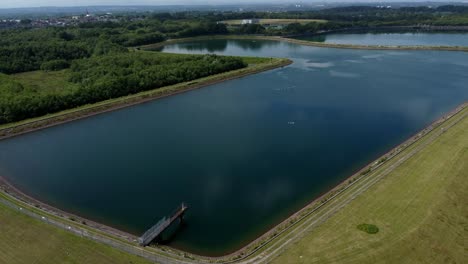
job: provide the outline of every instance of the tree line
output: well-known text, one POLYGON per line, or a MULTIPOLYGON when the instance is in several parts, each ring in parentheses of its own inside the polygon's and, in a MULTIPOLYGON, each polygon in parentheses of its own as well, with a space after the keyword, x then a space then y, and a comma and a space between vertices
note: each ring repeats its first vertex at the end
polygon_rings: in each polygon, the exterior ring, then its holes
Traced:
POLYGON ((245 63, 238 58, 216 56, 182 55, 141 52, 130 52, 128 47, 160 42, 170 38, 176 38, 218 34, 254 34, 285 35, 309 33, 343 28, 425 24, 436 25, 468 25, 468 7, 452 6, 448 5, 435 8, 421 7, 395 9, 357 6, 336 8, 317 11, 301 11, 277 13, 259 12, 207 12, 149 13, 130 15, 119 22, 84 23, 71 27, 27 28, 0 30, 0 124, 17 121, 103 100, 126 95, 245 67, 245 63), (21 73, 35 70, 52 71, 63 71, 70 85, 64 88, 56 87, 41 90, 30 86, 7 74, 21 73), (218 21, 244 18, 282 18, 305 19, 327 19, 327 23, 312 22, 305 24, 293 23, 279 29, 266 28, 260 25, 245 25, 238 27, 227 27, 218 21))
POLYGON ((144 13, 124 16, 120 22, 96 22, 82 23, 77 26, 62 28, 53 27, 37 29, 27 28, 8 30, 0 30, 0 72, 9 74, 41 69, 42 64, 55 60, 65 60, 69 65, 72 60, 111 53, 124 52, 126 47, 130 47, 160 42, 170 38, 176 38, 218 34, 249 34, 288 35, 310 33, 327 30, 347 28, 360 28, 386 26, 398 26, 423 24, 430 25, 468 25, 468 7, 464 6, 445 5, 433 8, 421 7, 381 8, 370 6, 358 6, 340 7, 321 10, 278 12, 193 12, 167 13, 144 13), (321 19, 329 20, 325 23, 291 24, 281 29, 267 28, 260 25, 246 25, 238 27, 228 27, 219 21, 244 18, 321 19))
POLYGON ((104 100, 127 95, 208 76, 215 74, 246 67, 242 59, 235 57, 228 57, 212 55, 180 55, 137 51, 134 52, 111 54, 73 61, 67 73, 70 82, 76 84, 74 89, 54 89, 38 91, 24 86, 9 75, 0 74, 0 124, 12 122, 34 117, 104 100))
POLYGON ((65 60, 69 65, 73 60, 115 53, 123 53, 130 47, 160 42, 169 38, 186 37, 215 34, 226 34, 227 30, 225 25, 203 20, 198 21, 172 20, 162 21, 158 19, 150 18, 140 21, 84 23, 76 27, 58 28, 54 27, 35 29, 37 28, 27 28, 8 30, 0 30, 0 72, 10 74, 38 70, 46 63, 42 68, 47 68, 50 61, 65 60))

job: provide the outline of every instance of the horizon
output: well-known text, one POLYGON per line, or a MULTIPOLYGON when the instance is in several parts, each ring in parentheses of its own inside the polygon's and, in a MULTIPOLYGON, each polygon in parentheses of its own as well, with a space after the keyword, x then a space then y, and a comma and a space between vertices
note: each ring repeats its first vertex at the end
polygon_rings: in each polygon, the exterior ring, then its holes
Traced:
POLYGON ((349 4, 364 3, 422 3, 426 2, 431 3, 457 3, 464 4, 468 3, 468 0, 460 1, 440 0, 436 1, 418 0, 410 0, 406 1, 396 0, 387 0, 383 1, 371 0, 328 0, 306 1, 282 0, 240 0, 234 3, 228 0, 177 0, 173 1, 161 0, 139 0, 135 1, 121 0, 100 0, 96 1, 90 0, 37 0, 20 0, 18 1, 10 1, 2 5, 0 9, 30 8, 61 7, 65 8, 70 7, 82 7, 105 6, 207 6, 205 5, 214 6, 250 5, 259 4, 302 4, 307 5, 320 4, 324 4, 328 2, 336 4, 337 3, 349 4))

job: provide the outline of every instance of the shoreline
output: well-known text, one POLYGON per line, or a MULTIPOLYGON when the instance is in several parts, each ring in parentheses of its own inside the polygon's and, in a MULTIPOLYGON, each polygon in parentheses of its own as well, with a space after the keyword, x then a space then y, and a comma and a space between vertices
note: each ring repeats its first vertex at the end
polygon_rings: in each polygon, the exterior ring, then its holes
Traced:
MULTIPOLYGON (((468 107, 468 102, 464 102, 453 110, 443 115, 418 132, 403 141, 359 170, 346 177, 337 184, 332 186, 315 198, 277 224, 273 225, 257 238, 247 243, 239 249, 227 254, 213 257, 194 254, 168 246, 156 247, 162 252, 173 252, 178 256, 183 255, 193 256, 194 259, 227 263, 234 262, 248 258, 277 238, 282 232, 286 232, 306 218, 352 184, 376 169, 415 143, 456 114, 468 107), (370 168, 365 174, 360 174, 370 168), (382 157, 387 160, 381 161, 382 157), (289 222, 294 219, 294 223, 289 222)), ((198 83, 199 79, 174 85, 181 88, 166 93, 157 91, 168 87, 157 89, 98 103, 82 109, 75 109, 70 112, 6 128, 0 128, 0 140, 13 137, 69 122, 135 105, 197 89, 214 84, 289 65, 292 60, 278 59, 279 66, 267 62, 264 68, 256 69, 254 65, 249 71, 245 68, 203 78, 213 77, 213 80, 198 83), (20 131, 3 136, 1 132, 23 126, 32 126, 20 131), (229 73, 228 77, 219 76, 229 73)), ((126 240, 129 242, 134 243, 130 238, 135 236, 116 229, 63 211, 31 197, 17 189, 0 176, 0 189, 8 185, 9 190, 27 198, 31 199, 32 205, 40 204, 40 210, 64 220, 71 220, 70 217, 91 223, 96 224, 96 227, 90 224, 85 226, 119 237, 129 235, 126 240), (115 231, 117 234, 111 233, 115 231)), ((175 42, 170 43, 164 42, 164 45, 193 40, 201 38, 190 38, 186 39, 179 39, 175 42)), ((301 40, 290 39, 295 42, 275 38, 269 40, 282 41, 294 43, 301 40)), ((247 36, 240 39, 256 39, 247 36)), ((226 36, 220 36, 220 39, 226 39, 226 36)), ((262 37, 257 35, 257 39, 265 39, 262 37)), ((316 45, 300 44, 301 45, 315 46, 316 45)), ((239 39, 234 35, 232 39, 239 39)), ((75 223, 81 225, 80 220, 75 223)), ((207 38, 213 39, 213 37, 202 37, 207 38)))
POLYGON ((0 175, 0 189, 5 193, 13 198, 18 200, 45 212, 59 218, 63 219, 67 219, 80 225, 88 226, 89 227, 112 235, 113 236, 132 242, 137 238, 137 236, 107 225, 102 224, 84 217, 65 211, 56 207, 43 202, 24 192, 20 190, 12 184, 4 177, 0 175))
MULTIPOLYGON (((376 159, 368 163, 360 169, 351 174, 329 189, 323 192, 311 201, 307 203, 298 210, 291 214, 283 220, 270 228, 256 239, 248 243, 239 249, 225 255, 208 258, 217 259, 231 257, 238 255, 242 255, 243 251, 248 250, 250 246, 255 246, 256 242, 261 244, 252 251, 240 259, 244 259, 252 255, 261 247, 265 246, 271 241, 275 239, 281 234, 278 229, 282 232, 286 232, 290 228, 299 223, 328 202, 340 193, 345 190, 359 180, 365 177, 370 173, 376 170, 403 151, 410 147, 415 143, 428 134, 455 115, 461 112, 468 107, 468 102, 464 102, 456 107, 452 110, 431 122, 426 126, 400 143, 390 148, 376 159), (290 223, 292 219, 294 222, 290 223)), ((206 258, 208 256, 198 256, 206 258)))
MULTIPOLYGON (((300 209, 270 228, 257 238, 247 243, 240 248, 224 255, 217 256, 199 255, 168 246, 148 247, 148 251, 152 249, 160 250, 159 254, 168 253, 177 256, 189 257, 189 259, 211 262, 233 263, 246 259, 254 255, 283 234, 287 232, 330 201, 355 183, 394 158, 401 152, 409 148, 445 122, 461 112, 468 107, 468 102, 464 102, 456 107, 451 111, 443 115, 401 143, 398 144, 382 155, 354 173, 345 178, 332 188, 324 192, 300 209)), ((134 244, 135 236, 119 230, 64 211, 44 203, 22 192, 9 183, 6 179, 0 176, 0 187, 7 196, 36 208, 42 212, 53 215, 61 220, 67 220, 75 222, 75 224, 83 225, 95 231, 102 232, 106 235, 115 236, 128 242, 134 244), (82 219, 88 224, 81 224, 82 219), (79 221, 70 220, 74 218, 79 221)))
POLYGON ((425 50, 448 51, 455 51, 468 52, 468 46, 428 46, 420 45, 410 46, 400 45, 396 46, 390 45, 364 45, 342 44, 315 42, 290 38, 286 37, 277 36, 243 35, 215 35, 211 36, 204 36, 184 38, 175 39, 171 39, 158 43, 141 46, 141 49, 148 50, 160 48, 167 45, 191 41, 215 39, 230 39, 265 40, 278 41, 307 46, 327 48, 350 49, 373 50, 425 50))
POLYGON ((0 141, 6 139, 32 132, 78 120, 100 114, 118 110, 128 107, 171 96, 202 88, 208 86, 266 71, 287 66, 291 64, 293 60, 282 58, 274 58, 272 61, 248 66, 244 68, 205 77, 186 82, 176 84, 134 94, 122 97, 107 100, 88 105, 83 106, 40 117, 25 120, 10 124, 0 125, 0 141))

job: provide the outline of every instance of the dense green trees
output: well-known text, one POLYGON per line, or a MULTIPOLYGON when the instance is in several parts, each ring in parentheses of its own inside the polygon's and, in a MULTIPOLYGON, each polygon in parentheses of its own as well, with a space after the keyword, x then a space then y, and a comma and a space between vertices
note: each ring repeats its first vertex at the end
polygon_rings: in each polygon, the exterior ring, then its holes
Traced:
POLYGON ((5 73, 14 73, 30 71, 39 69, 44 62, 61 59, 62 60, 71 60, 86 57, 90 55, 87 47, 83 43, 67 42, 61 43, 51 41, 53 42, 44 42, 16 43, 13 45, 0 47, 0 72, 5 73))
POLYGON ((261 34, 265 33, 265 29, 262 25, 256 24, 246 24, 248 25, 243 25, 239 27, 236 31, 236 33, 245 34, 261 34))
POLYGON ((65 69, 69 67, 70 65, 68 61, 61 59, 57 59, 59 60, 54 60, 48 61, 42 64, 41 66, 41 70, 46 71, 55 71, 65 69))
POLYGON ((92 53, 94 56, 98 56, 102 55, 120 53, 124 53, 128 52, 128 49, 117 44, 111 42, 107 40, 104 40, 100 39, 94 46, 92 53))
POLYGON ((76 27, 56 28, 52 27, 39 29, 29 28, 6 30, 0 30, 0 124, 42 115, 73 107, 186 81, 247 66, 240 59, 214 56, 171 55, 140 52, 129 52, 128 47, 160 42, 170 37, 183 37, 214 34, 226 34, 227 30, 225 25, 205 20, 189 20, 169 14, 165 15, 150 16, 143 20, 97 23, 83 23, 76 27), (61 85, 54 84, 52 89, 40 89, 35 85, 24 86, 14 78, 1 73, 12 74, 38 70, 49 71, 56 71, 68 68, 71 64, 71 68, 66 74, 75 89, 56 87, 61 85))
POLYGON ((23 29, 0 30, 0 73, 15 73, 40 69, 41 65, 52 60, 67 60, 70 64, 72 60, 111 53, 122 52, 128 47, 160 42, 168 38, 176 38, 215 34, 225 34, 230 33, 225 25, 218 22, 223 20, 249 18, 280 18, 303 19, 327 19, 328 23, 293 24, 281 29, 265 28, 259 25, 246 25, 230 29, 232 33, 243 34, 254 34, 287 35, 309 33, 326 30, 345 28, 414 25, 420 24, 431 25, 468 25, 468 8, 463 6, 455 6, 448 5, 435 8, 422 7, 382 8, 370 6, 355 6, 334 8, 317 11, 272 12, 231 12, 219 13, 193 12, 150 14, 139 14, 134 17, 129 16, 119 22, 83 23, 76 27, 31 29, 26 22, 23 29))
POLYGON ((14 80, 9 76, 5 74, 0 73, 0 94, 3 96, 9 95, 13 95, 22 92, 25 88, 19 83, 14 80))
POLYGON ((69 64, 73 60, 111 53, 125 52, 127 47, 136 46, 160 42, 170 37, 184 37, 214 34, 226 34, 227 30, 225 25, 203 20, 192 21, 182 20, 172 20, 164 21, 149 18, 139 21, 115 23, 111 22, 93 23, 82 23, 78 27, 56 28, 44 28, 38 29, 26 28, 0 31, 0 72, 9 74, 37 70, 45 63, 55 60, 66 60, 69 64))
POLYGON ((73 62, 67 74, 70 81, 76 84, 77 89, 53 89, 40 91, 33 89, 28 89, 8 75, 0 74, 0 124, 43 115, 78 106, 118 97, 164 86, 192 80, 210 75, 241 68, 246 66, 240 58, 211 55, 182 55, 147 52, 129 52, 127 53, 117 53, 77 60, 73 62))
MULTIPOLYGON (((270 35, 289 35, 309 33, 325 30, 349 28, 370 28, 388 26, 440 25, 468 25, 468 6, 461 6, 446 5, 434 8, 424 7, 413 7, 391 8, 368 6, 353 6, 341 7, 319 10, 280 12, 243 12, 221 13, 214 13, 207 16, 214 20, 223 20, 255 18, 264 19, 321 19, 328 20, 328 23, 320 23, 303 25, 297 24, 290 25, 282 29, 268 28, 262 33, 270 35)), ((251 30, 246 31, 247 26, 242 26, 231 29, 237 33, 256 34, 251 30)))
POLYGON ((382 22, 382 23, 391 22, 405 23, 407 25, 417 24, 423 22, 427 22, 430 24, 442 17, 459 16, 465 17, 464 24, 468 23, 468 6, 463 6, 446 5, 432 8, 423 6, 417 7, 386 8, 371 6, 347 6, 318 10, 309 10, 282 12, 237 12, 213 13, 204 16, 215 21, 235 19, 263 18, 268 19, 323 19, 338 22, 359 22, 365 24, 371 22, 375 23, 382 22))
POLYGON ((175 38, 227 33, 248 34, 290 35, 345 28, 360 28, 402 25, 468 25, 468 7, 453 6, 400 8, 400 9, 354 6, 314 11, 304 11, 277 13, 265 12, 237 12, 213 13, 199 12, 144 14, 129 15, 119 22, 85 23, 72 27, 30 28, 30 21, 25 20, 20 29, 0 30, 0 124, 42 115, 86 104, 139 92, 244 67, 246 66, 240 59, 210 55, 205 56, 165 54, 142 52, 129 52, 129 47, 159 42, 169 38, 175 38), (327 23, 290 24, 283 28, 265 28, 260 25, 245 25, 229 29, 218 21, 243 18, 281 18, 304 19, 327 19, 327 23), (48 71, 49 75, 57 74, 62 78, 59 84, 55 82, 52 89, 42 89, 35 85, 18 81, 18 77, 5 75, 38 70, 48 71), (69 81, 64 80, 64 75, 69 81))
POLYGON ((179 32, 174 36, 179 37, 189 37, 202 35, 221 34, 227 34, 228 32, 225 24, 220 23, 208 22, 203 22, 205 23, 201 23, 198 25, 189 27, 179 32))
POLYGON ((241 59, 231 57, 227 57, 212 55, 186 55, 164 54, 148 52, 130 52, 132 53, 111 55, 75 61, 71 67, 70 81, 80 84, 80 89, 78 92, 80 99, 88 103, 107 99, 178 83, 187 81, 227 71, 241 68, 246 66, 241 59))

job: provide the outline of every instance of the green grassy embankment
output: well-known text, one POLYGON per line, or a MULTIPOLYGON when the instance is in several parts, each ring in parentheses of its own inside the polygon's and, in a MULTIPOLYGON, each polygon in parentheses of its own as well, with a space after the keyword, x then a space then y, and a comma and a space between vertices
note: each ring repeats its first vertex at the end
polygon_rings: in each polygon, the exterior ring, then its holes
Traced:
POLYGON ((115 264, 120 263, 124 264, 135 263, 151 263, 142 258, 125 253, 121 251, 85 238, 82 238, 64 230, 62 230, 25 215, 6 206, 0 203, 0 263, 16 264, 29 263, 43 264, 54 263, 103 263, 115 264))
POLYGON ((288 247, 273 263, 463 263, 466 259, 466 228, 468 221, 466 198, 468 187, 468 119, 465 118, 419 152, 404 162, 374 186, 358 197, 316 228, 312 229, 296 242, 288 247), (379 228, 378 234, 370 234, 363 232, 356 227, 363 223, 372 223, 379 228))
POLYGON ((10 75, 14 80, 22 84, 26 89, 38 91, 36 92, 40 93, 44 93, 55 92, 59 93, 65 90, 73 90, 78 88, 78 85, 68 81, 68 70, 62 70, 60 71, 51 71, 53 72, 40 71, 28 72, 10 75))

